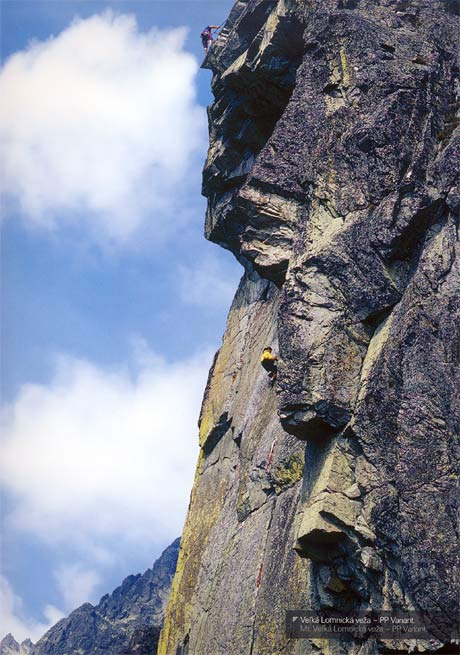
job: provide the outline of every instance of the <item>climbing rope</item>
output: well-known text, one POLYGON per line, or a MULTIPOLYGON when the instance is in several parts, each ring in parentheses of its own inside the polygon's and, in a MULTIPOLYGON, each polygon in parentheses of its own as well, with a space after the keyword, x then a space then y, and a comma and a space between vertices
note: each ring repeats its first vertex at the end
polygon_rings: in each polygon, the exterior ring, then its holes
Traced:
POLYGON ((276 443, 276 439, 274 439, 271 445, 271 446, 268 457, 267 462, 265 469, 267 473, 270 471, 271 466, 273 458, 274 448, 276 443))
POLYGON ((261 583, 262 574, 263 570, 263 563, 261 563, 259 569, 258 577, 257 578, 256 587, 259 588, 261 583))

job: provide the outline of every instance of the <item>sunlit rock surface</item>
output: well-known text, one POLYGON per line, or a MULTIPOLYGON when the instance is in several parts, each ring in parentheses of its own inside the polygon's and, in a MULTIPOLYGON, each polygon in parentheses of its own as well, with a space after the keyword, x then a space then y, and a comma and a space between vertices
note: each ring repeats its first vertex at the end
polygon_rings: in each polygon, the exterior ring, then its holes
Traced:
POLYGON ((210 374, 200 418, 200 455, 174 583, 159 650, 162 655, 246 655, 409 652, 414 642, 287 640, 285 633, 286 609, 417 609, 436 614, 429 641, 416 643, 417 650, 448 650, 458 613, 458 560, 457 521, 460 402, 460 285, 458 224, 460 159, 458 2, 443 0, 288 0, 238 1, 203 65, 213 71, 214 102, 209 109, 210 146, 203 176, 203 190, 208 199, 206 236, 234 253, 246 270, 229 314, 226 333, 210 374), (280 357, 278 379, 273 387, 259 362, 263 347, 271 345, 280 357))

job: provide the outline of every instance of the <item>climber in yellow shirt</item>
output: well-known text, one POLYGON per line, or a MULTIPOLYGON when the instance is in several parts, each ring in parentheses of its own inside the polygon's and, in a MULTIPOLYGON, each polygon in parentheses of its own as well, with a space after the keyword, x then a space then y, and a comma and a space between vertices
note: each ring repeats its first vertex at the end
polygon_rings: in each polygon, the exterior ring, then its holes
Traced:
POLYGON ((265 347, 261 359, 261 364, 268 373, 269 378, 273 383, 276 379, 277 375, 277 363, 278 359, 272 352, 272 347, 265 347))

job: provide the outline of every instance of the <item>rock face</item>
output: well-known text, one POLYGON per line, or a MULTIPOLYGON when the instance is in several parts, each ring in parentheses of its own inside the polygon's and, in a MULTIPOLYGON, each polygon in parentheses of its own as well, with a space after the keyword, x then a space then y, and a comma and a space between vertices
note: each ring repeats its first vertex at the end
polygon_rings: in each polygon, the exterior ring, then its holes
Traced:
POLYGON ((97 606, 86 603, 56 624, 33 646, 28 639, 29 650, 24 649, 26 641, 20 647, 9 634, 0 644, 0 655, 150 655, 156 652, 160 632, 176 566, 180 540, 176 539, 162 554, 152 567, 142 574, 128 576, 112 594, 105 595, 97 606), (18 648, 11 650, 10 642, 4 643, 10 638, 18 648))
POLYGON ((432 613, 431 640, 415 645, 420 650, 448 649, 458 615, 458 564, 457 518, 460 417, 460 366, 459 167, 460 161, 459 4, 449 0, 238 0, 203 66, 212 69, 214 102, 209 109, 210 147, 202 181, 208 201, 205 236, 233 252, 245 269, 207 385, 200 420, 200 455, 179 560, 159 649, 160 655, 246 655, 408 652, 414 642, 288 640, 285 634, 286 609, 416 609, 432 613), (279 353, 279 373, 274 387, 258 362, 265 345, 279 353))

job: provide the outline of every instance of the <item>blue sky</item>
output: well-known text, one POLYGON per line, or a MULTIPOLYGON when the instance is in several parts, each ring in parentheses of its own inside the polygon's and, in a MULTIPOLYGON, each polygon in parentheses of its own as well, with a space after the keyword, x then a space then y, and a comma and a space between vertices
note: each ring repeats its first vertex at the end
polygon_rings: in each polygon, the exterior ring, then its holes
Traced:
POLYGON ((205 106, 211 102, 209 72, 198 69, 202 56, 199 34, 204 24, 224 22, 232 1, 29 2, 1 2, 2 54, 0 128, 2 179, 2 436, 1 440, 2 536, 0 595, 2 629, 20 639, 39 636, 45 627, 86 600, 95 602, 130 573, 144 571, 179 532, 184 519, 197 453, 197 418, 208 367, 224 330, 226 314, 242 271, 231 255, 203 239, 205 201, 200 195, 201 173, 207 145, 205 106))

